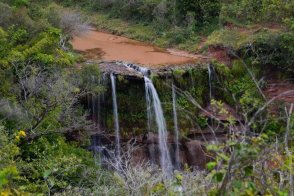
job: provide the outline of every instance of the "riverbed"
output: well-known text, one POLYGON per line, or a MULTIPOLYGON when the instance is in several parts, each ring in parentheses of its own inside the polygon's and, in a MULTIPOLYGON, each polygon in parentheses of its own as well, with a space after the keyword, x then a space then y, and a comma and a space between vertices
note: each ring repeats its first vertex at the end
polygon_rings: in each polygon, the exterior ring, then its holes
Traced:
POLYGON ((93 59, 107 61, 122 61, 154 67, 164 65, 183 64, 192 63, 196 61, 196 57, 189 55, 184 52, 176 52, 169 50, 164 49, 147 44, 143 42, 136 41, 128 38, 94 30, 89 30, 89 31, 79 36, 74 37, 71 43, 74 49, 75 50, 84 54, 87 59, 93 59))

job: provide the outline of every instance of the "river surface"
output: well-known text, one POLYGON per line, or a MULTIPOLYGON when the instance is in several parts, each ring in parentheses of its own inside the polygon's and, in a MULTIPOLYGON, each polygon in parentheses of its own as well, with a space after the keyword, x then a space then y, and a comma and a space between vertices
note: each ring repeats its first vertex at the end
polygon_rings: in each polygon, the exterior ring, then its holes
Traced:
POLYGON ((109 33, 101 32, 95 30, 91 30, 81 35, 73 38, 72 43, 74 50, 78 51, 84 54, 86 58, 91 59, 100 59, 106 61, 124 61, 144 65, 149 65, 154 66, 180 64, 191 63, 195 61, 195 58, 192 57, 183 52, 178 52, 167 50, 149 45, 145 43, 129 39, 121 36, 117 36, 109 33))

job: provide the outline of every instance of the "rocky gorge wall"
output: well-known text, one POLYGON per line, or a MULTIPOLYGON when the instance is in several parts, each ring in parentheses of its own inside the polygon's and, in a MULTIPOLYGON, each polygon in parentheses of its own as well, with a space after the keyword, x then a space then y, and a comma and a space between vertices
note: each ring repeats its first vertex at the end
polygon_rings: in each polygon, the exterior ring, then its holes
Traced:
MULTIPOLYGON (((206 154, 203 146, 205 142, 215 140, 210 131, 202 131, 206 124, 206 119, 199 115, 201 112, 189 99, 186 95, 187 94, 203 107, 209 105, 211 97, 211 93, 215 94, 214 82, 212 79, 208 68, 209 64, 204 64, 200 66, 183 66, 179 68, 176 67, 150 71, 150 77, 152 80, 160 98, 166 122, 168 134, 168 147, 173 164, 176 164, 176 146, 177 141, 179 145, 180 164, 182 168, 186 164, 203 169, 209 158, 206 154), (179 141, 175 140, 175 133, 172 90, 172 84, 177 88, 176 99, 176 106, 179 136, 179 141)), ((135 142, 137 147, 133 154, 134 162, 145 160, 154 163, 159 163, 160 151, 159 153, 157 128, 155 125, 148 131, 147 122, 147 112, 145 96, 144 81, 142 77, 129 74, 121 70, 118 71, 117 66, 110 68, 107 66, 108 69, 102 74, 101 83, 104 90, 102 93, 85 98, 84 103, 85 107, 89 109, 91 118, 99 128, 95 131, 92 137, 93 149, 99 152, 104 151, 104 155, 111 156, 111 151, 114 147, 115 136, 114 133, 114 122, 112 102, 112 91, 110 82, 108 68, 116 77, 116 89, 120 136, 121 134, 122 149, 131 139, 135 142)), ((225 134, 221 133, 218 137, 225 137, 225 134)))

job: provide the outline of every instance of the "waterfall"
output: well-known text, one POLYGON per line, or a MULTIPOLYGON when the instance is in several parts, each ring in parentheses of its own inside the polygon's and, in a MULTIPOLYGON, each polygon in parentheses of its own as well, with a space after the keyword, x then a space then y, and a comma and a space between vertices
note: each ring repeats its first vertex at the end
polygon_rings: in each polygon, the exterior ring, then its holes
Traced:
POLYGON ((212 98, 213 99, 214 96, 213 91, 213 82, 215 79, 215 72, 214 68, 212 64, 209 64, 208 67, 208 75, 209 79, 208 77, 209 87, 209 100, 210 102, 212 98))
POLYGON ((112 93, 113 109, 114 124, 115 132, 115 154, 118 160, 120 160, 120 139, 119 126, 118 113, 117 104, 116 87, 115 77, 111 72, 110 76, 112 89, 112 93))
POLYGON ((148 131, 151 131, 152 127, 151 129, 152 121, 152 105, 150 97, 147 92, 146 87, 146 80, 145 83, 145 92, 146 90, 145 97, 146 103, 147 119, 147 127, 148 131))
POLYGON ((107 78, 105 72, 104 74, 103 72, 102 77, 99 78, 98 83, 99 81, 99 86, 103 88, 102 89, 103 91, 98 93, 97 100, 97 122, 99 130, 103 130, 101 129, 105 128, 105 124, 103 116, 105 116, 103 106, 104 108, 105 100, 105 95, 104 88, 106 88, 107 78))
MULTIPOLYGON (((102 104, 102 100, 101 100, 103 96, 104 93, 102 92, 100 92, 97 97, 97 125, 99 126, 98 128, 100 131, 102 126, 101 112, 102 104)), ((103 78, 99 78, 98 82, 99 86, 103 86, 103 79, 105 78, 101 77, 103 78)))
POLYGON ((212 97, 212 86, 211 82, 212 84, 211 79, 212 73, 211 66, 209 63, 208 68, 208 73, 209 81, 208 79, 209 85, 209 101, 211 101, 212 97))
POLYGON ((141 67, 138 65, 130 63, 123 62, 119 62, 116 64, 121 64, 126 67, 130 69, 132 69, 143 74, 145 76, 151 75, 150 74, 150 70, 146 68, 142 67, 141 67))
MULTIPOLYGON (((98 128, 98 126, 97 126, 99 121, 97 121, 97 116, 99 113, 100 104, 99 101, 100 93, 98 96, 96 93, 92 92, 87 94, 87 105, 88 105, 87 109, 89 110, 90 114, 90 116, 93 121, 97 127, 98 128)), ((92 88, 98 84, 99 86, 101 81, 100 77, 98 78, 93 75, 92 74, 89 78, 88 85, 91 89, 92 88)))
MULTIPOLYGON (((172 173, 172 166, 168 148, 167 139, 167 133, 166 122, 164 117, 162 108, 160 100, 158 96, 158 94, 152 82, 148 77, 144 76, 146 96, 147 104, 147 108, 151 108, 153 106, 154 115, 158 131, 159 145, 160 155, 160 164, 163 171, 169 177, 172 173)), ((150 118, 148 121, 150 122, 150 118)), ((150 117, 152 117, 151 114, 150 117)))
POLYGON ((169 151, 167 140, 168 135, 167 132, 166 123, 163 112, 160 99, 159 98, 158 94, 152 82, 148 77, 151 73, 149 69, 141 67, 137 65, 129 63, 121 62, 117 62, 117 64, 119 64, 123 65, 129 69, 132 69, 140 73, 144 76, 145 88, 145 93, 147 112, 147 123, 148 131, 151 131, 155 119, 155 123, 158 130, 158 137, 160 156, 160 165, 165 175, 168 177, 172 175, 172 170, 173 168, 170 156, 169 151))
POLYGON ((178 169, 180 169, 180 159, 179 142, 179 133, 178 122, 176 106, 176 93, 175 86, 176 85, 172 84, 172 92, 173 108, 173 115, 175 138, 176 145, 175 158, 175 167, 178 169))

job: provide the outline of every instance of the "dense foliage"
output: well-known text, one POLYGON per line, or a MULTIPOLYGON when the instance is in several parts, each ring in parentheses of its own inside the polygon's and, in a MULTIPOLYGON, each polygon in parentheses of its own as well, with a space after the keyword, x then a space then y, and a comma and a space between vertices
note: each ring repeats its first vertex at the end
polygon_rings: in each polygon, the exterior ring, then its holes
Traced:
MULTIPOLYGON (((78 131, 82 133, 87 124, 82 107, 76 105, 78 98, 92 89, 80 90, 84 86, 83 75, 85 71, 71 67, 78 57, 69 51, 63 49, 64 45, 60 41, 66 31, 50 22, 52 20, 49 16, 50 11, 40 7, 32 8, 27 1, 8 1, 9 4, 1 3, 0 8, 6 12, 1 12, 1 19, 0 38, 1 42, 0 57, 0 76, 1 80, 0 95, 0 106, 1 130, 0 144, 1 148, 0 189, 3 194, 47 193, 64 189, 70 185, 74 186, 82 181, 81 175, 85 169, 96 168, 90 153, 80 147, 86 142, 70 143, 64 138, 63 133, 78 131), (39 14, 38 18, 35 14, 39 14)), ((90 73, 98 78, 99 71, 95 76, 95 69, 90 73)))
MULTIPOLYGON (((270 72, 280 76, 293 78, 294 70, 294 1, 274 0, 243 0, 239 1, 227 0, 223 1, 211 0, 88 0, 84 1, 74 0, 1 0, 0 5, 0 195, 92 195, 177 195, 181 194, 196 195, 284 195, 293 194, 293 107, 289 104, 277 111, 268 110, 269 101, 262 92, 267 83, 262 78, 270 72), (174 69, 172 75, 174 84, 182 89, 181 96, 178 96, 177 103, 182 110, 179 114, 179 118, 185 119, 178 123, 184 127, 180 134, 184 138, 195 124, 200 128, 211 129, 209 122, 230 129, 231 136, 225 141, 206 146, 206 154, 211 158, 204 171, 193 170, 185 165, 182 171, 175 172, 173 178, 166 179, 159 169, 146 165, 135 166, 126 161, 124 174, 101 167, 93 156, 86 148, 89 144, 89 131, 93 129, 93 123, 87 119, 87 112, 79 101, 84 97, 99 93, 103 90, 99 85, 100 72, 96 64, 88 64, 81 67, 75 66, 84 59, 72 50, 68 40, 88 29, 88 22, 76 9, 82 10, 91 22, 101 28, 166 47, 179 47, 195 52, 196 48, 203 52, 208 52, 212 48, 223 48, 228 52, 232 62, 228 65, 213 61, 216 77, 212 85, 214 89, 214 99, 208 100, 208 77, 206 69, 185 71, 174 69), (224 101, 235 108, 241 120, 230 115, 224 124, 218 119, 199 116, 202 106, 209 105, 216 108, 216 114, 229 115, 224 101)), ((129 91, 137 106, 130 114, 124 111, 133 106, 127 105, 126 88, 132 86, 119 77, 118 96, 122 111, 121 118, 124 127, 146 120, 144 109, 143 92, 139 93, 134 89, 129 91)), ((165 112, 172 113, 170 87, 154 76, 153 80, 165 105, 165 112)), ((122 130, 123 134, 130 136, 143 133, 139 126, 130 131, 126 128, 122 130)), ((173 129, 172 119, 167 118, 168 128, 173 129)))
POLYGON ((138 0, 134 1, 126 0, 114 0, 110 1, 106 0, 87 1, 63 0, 59 1, 64 5, 73 7, 78 5, 84 8, 84 10, 93 14, 93 22, 100 27, 112 32, 119 34, 124 34, 132 38, 151 42, 157 45, 167 47, 176 46, 180 48, 195 51, 197 44, 200 44, 201 36, 210 34, 212 32, 227 25, 240 26, 258 24, 266 24, 276 26, 283 24, 293 29, 293 19, 294 15, 293 10, 294 3, 292 1, 274 0, 263 0, 259 1, 249 0, 235 1, 231 0, 219 1, 213 0, 205 1, 199 0, 195 1, 187 0, 183 1, 173 0, 138 0), (127 24, 128 28, 124 28, 127 24))

